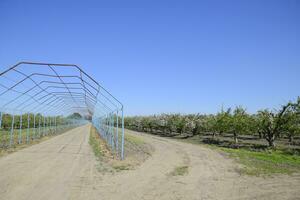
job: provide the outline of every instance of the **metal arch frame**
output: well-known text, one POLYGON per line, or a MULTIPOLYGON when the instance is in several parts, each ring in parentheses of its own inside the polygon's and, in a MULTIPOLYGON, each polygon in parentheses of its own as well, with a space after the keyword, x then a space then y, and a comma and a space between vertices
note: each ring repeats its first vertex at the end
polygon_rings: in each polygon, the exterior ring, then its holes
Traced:
MULTIPOLYGON (((0 74, 0 79, 10 72, 19 74, 24 78, 19 81, 11 81, 15 83, 10 87, 0 84, 0 87, 4 88, 4 91, 0 93, 0 99, 9 92, 17 93, 20 95, 3 105, 0 111, 0 128, 2 128, 2 117, 5 109, 13 104, 20 99, 24 100, 15 106, 12 113, 13 121, 14 121, 14 112, 28 113, 28 120, 30 113, 34 115, 34 129, 35 127, 35 119, 36 115, 39 115, 39 125, 41 116, 44 117, 44 128, 45 126, 45 117, 39 113, 43 113, 53 117, 56 125, 57 114, 64 115, 67 113, 78 112, 82 113, 84 112, 92 117, 92 123, 102 137, 106 139, 112 150, 116 150, 117 155, 124 159, 124 107, 122 103, 89 75, 82 70, 78 65, 72 64, 40 63, 41 62, 20 62, 1 73, 0 74), (36 66, 49 68, 52 73, 48 74, 34 72, 30 74, 20 71, 22 66, 36 66), (75 69, 77 75, 61 75, 55 70, 61 67, 66 67, 75 69), (24 91, 19 91, 15 89, 18 85, 22 85, 28 80, 32 82, 34 86, 24 91), (120 112, 121 114, 121 124, 122 132, 121 141, 122 145, 120 155, 119 153, 119 122, 120 112), (68 78, 78 79, 78 82, 68 82, 63 79, 68 78), (65 92, 51 92, 52 89, 61 89, 65 92), (42 78, 42 81, 36 81, 35 77, 42 78), (34 89, 39 89, 34 94, 30 94, 34 89), (59 81, 47 80, 43 80, 47 78, 58 80, 59 81), (76 85, 76 87, 70 87, 70 85, 76 85), (77 92, 73 92, 72 90, 78 90, 77 92), (27 110, 33 107, 35 107, 29 111, 27 110), (45 89, 44 85, 48 86, 45 89), (25 97, 27 99, 21 99, 25 97)), ((22 129, 22 113, 20 116, 20 132, 22 129)), ((12 121, 11 133, 13 132, 14 124, 12 121)), ((30 126, 28 121, 28 128, 30 126)), ((50 119, 50 126, 51 124, 51 118, 50 119)))
MULTIPOLYGON (((32 78, 31 77, 36 75, 52 77, 58 77, 56 76, 44 74, 34 73, 29 75, 28 76, 11 87, 9 88, 4 92, 0 94, 0 96, 1 96, 7 92, 13 90, 13 88, 22 83, 28 79, 32 80, 32 78)), ((118 106, 114 104, 111 100, 104 95, 99 90, 98 89, 97 94, 100 94, 113 105, 118 108, 118 106)), ((45 92, 46 92, 46 90, 41 88, 36 82, 34 82, 36 86, 34 86, 34 88, 37 87, 39 87, 41 90, 42 91, 38 93, 45 92)), ((79 78, 78 76, 59 76, 62 77, 68 77, 79 78)), ((112 97, 114 98, 112 95, 105 90, 103 90, 107 93, 112 97)), ((73 95, 69 92, 69 93, 72 97, 73 99, 73 95)), ((26 92, 21 95, 19 96, 21 96, 26 93, 26 92)), ((31 95, 30 97, 34 99, 31 95)), ((92 88, 96 90, 94 87, 92 88)), ((122 103, 121 106, 123 107, 122 103)), ((90 86, 92 87, 91 84, 90 86)), ((14 91, 17 92, 19 91, 14 91)), ((66 85, 65 83, 64 85, 66 85)), ((21 93, 20 91, 19 93, 21 93)))

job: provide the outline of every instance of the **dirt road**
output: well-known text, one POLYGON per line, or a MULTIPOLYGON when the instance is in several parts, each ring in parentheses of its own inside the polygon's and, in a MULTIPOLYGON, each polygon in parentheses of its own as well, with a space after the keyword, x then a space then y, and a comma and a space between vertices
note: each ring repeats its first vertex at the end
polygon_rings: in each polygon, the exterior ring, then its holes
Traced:
POLYGON ((0 158, 0 199, 10 200, 15 199, 21 200, 26 199, 34 200, 38 199, 42 200, 91 199, 103 200, 116 199, 128 200, 153 199, 186 199, 190 200, 199 199, 300 199, 300 176, 282 176, 268 179, 254 177, 240 176, 236 171, 237 163, 210 149, 204 147, 132 132, 130 134, 140 135, 144 141, 151 144, 154 149, 152 156, 135 170, 124 171, 113 174, 109 173, 103 174, 96 170, 97 162, 88 143, 89 133, 89 125, 80 127, 41 143, 4 157, 0 158), (182 176, 176 176, 176 169, 181 167, 187 168, 187 173, 182 176))

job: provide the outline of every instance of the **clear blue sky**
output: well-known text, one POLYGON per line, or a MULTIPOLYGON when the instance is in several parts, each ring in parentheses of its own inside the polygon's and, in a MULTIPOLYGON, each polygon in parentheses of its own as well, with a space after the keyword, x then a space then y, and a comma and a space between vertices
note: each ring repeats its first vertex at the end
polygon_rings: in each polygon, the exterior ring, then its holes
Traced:
POLYGON ((300 1, 294 0, 236 0, 178 1, 170 0, 104 1, 98 0, 92 1, 34 0, 0 0, 0 71, 19 61, 37 61, 61 63, 74 63, 81 66, 120 99, 126 105, 126 113, 130 115, 169 112, 191 112, 214 113, 222 106, 244 105, 251 113, 259 109, 277 107, 291 99, 295 99, 300 93, 300 1))

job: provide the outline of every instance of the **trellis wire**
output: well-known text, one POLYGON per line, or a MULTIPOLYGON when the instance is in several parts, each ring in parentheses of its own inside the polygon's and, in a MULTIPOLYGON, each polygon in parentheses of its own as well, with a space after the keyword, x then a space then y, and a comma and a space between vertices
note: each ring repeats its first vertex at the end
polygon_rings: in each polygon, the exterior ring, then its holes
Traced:
POLYGON ((38 63, 30 62, 20 62, 0 74, 0 148, 8 148, 25 143, 29 143, 44 136, 61 133, 69 129, 83 125, 90 122, 96 129, 101 137, 106 140, 113 153, 124 160, 124 108, 121 102, 117 99, 77 65, 69 64, 38 63), (77 113, 85 118, 78 118, 77 113), (118 146, 121 141, 121 148, 118 146))

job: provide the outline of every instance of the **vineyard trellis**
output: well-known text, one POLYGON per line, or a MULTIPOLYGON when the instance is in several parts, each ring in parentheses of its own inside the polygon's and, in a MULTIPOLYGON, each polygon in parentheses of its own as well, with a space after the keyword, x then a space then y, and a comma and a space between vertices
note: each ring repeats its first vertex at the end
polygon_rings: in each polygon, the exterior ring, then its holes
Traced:
POLYGON ((100 136, 106 140, 113 153, 119 158, 124 159, 124 111, 123 104, 89 75, 78 66, 73 64, 61 64, 28 62, 21 62, 0 73, 0 148, 8 148, 25 143, 29 143, 44 136, 61 133, 72 128, 86 124, 90 122, 97 130, 100 136))

